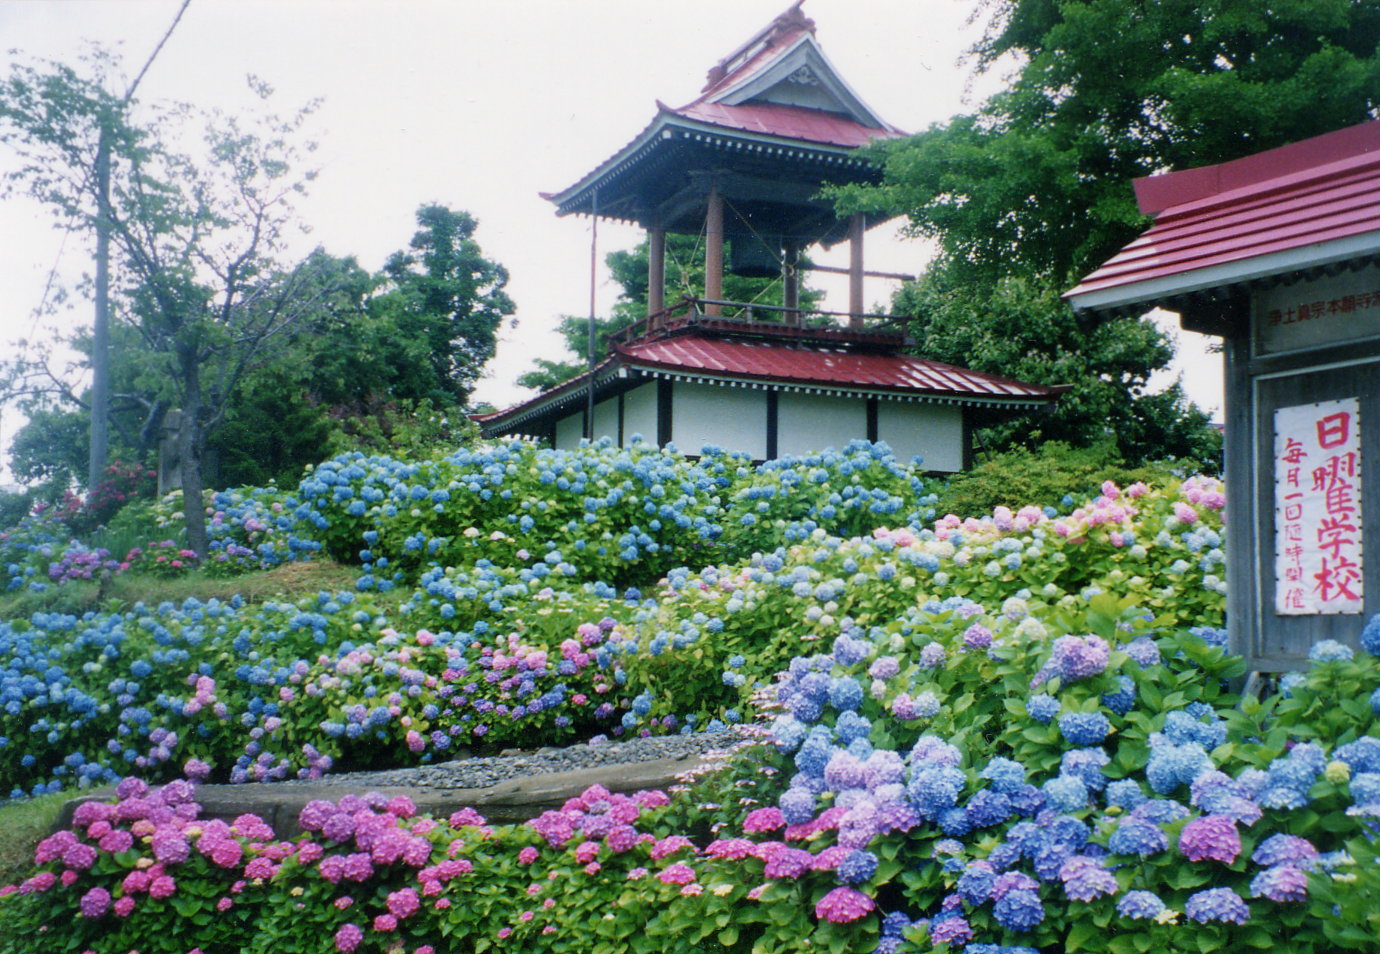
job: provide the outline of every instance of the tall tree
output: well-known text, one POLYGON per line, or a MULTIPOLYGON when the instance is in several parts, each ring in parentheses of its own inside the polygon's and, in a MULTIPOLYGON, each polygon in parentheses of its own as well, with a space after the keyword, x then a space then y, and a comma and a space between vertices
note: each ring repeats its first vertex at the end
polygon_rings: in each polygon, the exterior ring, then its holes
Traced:
POLYGON ((472 215, 434 204, 421 207, 416 214, 419 227, 407 250, 393 254, 382 270, 390 286, 373 303, 374 314, 386 316, 414 347, 420 343, 429 379, 416 396, 444 406, 463 406, 496 346, 498 330, 504 318, 514 314, 515 306, 504 289, 509 275, 504 267, 484 257, 474 234, 478 224, 472 215))
POLYGON ((1108 397, 1116 406, 1134 407, 1145 400, 1145 380, 1170 357, 1167 342, 1150 327, 1074 319, 1057 295, 1127 242, 1146 224, 1136 208, 1129 180, 1163 170, 1220 162, 1375 117, 1380 106, 1380 0, 1315 0, 1262 4, 1222 0, 986 0, 987 31, 974 53, 979 70, 1018 68, 1010 85, 976 110, 875 151, 885 170, 881 184, 837 190, 841 211, 888 211, 906 215, 910 233, 938 240, 939 254, 917 289, 907 290, 897 305, 915 311, 915 331, 934 356, 988 370, 1014 372, 1014 367, 988 365, 985 351, 965 352, 966 340, 986 327, 995 337, 1012 297, 1045 303, 1003 351, 1027 353, 1026 375, 1049 384, 1075 369, 1058 358, 1088 342, 1080 375, 1059 419, 1042 422, 1042 434, 1086 443, 1103 433, 1108 397), (1123 335, 1104 365, 1096 339, 1123 335))

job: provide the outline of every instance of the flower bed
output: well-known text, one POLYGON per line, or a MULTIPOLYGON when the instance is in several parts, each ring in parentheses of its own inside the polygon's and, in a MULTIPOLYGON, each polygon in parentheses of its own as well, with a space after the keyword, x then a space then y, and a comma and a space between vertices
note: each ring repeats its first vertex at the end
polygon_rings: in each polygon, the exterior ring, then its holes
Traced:
POLYGON ((862 452, 834 458, 808 507, 771 488, 789 472, 810 486, 809 468, 752 471, 713 453, 694 465, 605 448, 564 456, 524 449, 409 471, 395 462, 340 461, 301 496, 247 492, 219 513, 260 555, 364 544, 363 589, 295 604, 144 606, 82 619, 50 613, 0 625, 0 772, 18 792, 121 780, 117 803, 83 808, 73 829, 44 841, 28 879, 0 891, 0 951, 406 951, 592 951, 1071 952, 1372 950, 1380 928, 1380 878, 1374 843, 1380 811, 1380 618, 1358 636, 1362 651, 1322 642, 1308 671, 1283 678, 1278 693, 1242 701, 1228 690, 1242 664, 1222 647, 1221 484, 1196 477, 1170 489, 1105 485, 1092 501, 1063 515, 1032 507, 966 520, 925 514, 912 486, 856 484, 840 526, 837 472, 904 475, 862 452), (228 825, 199 818, 192 784, 175 780, 152 792, 140 781, 216 773, 239 780, 320 774, 341 765, 442 759, 456 744, 536 744, 597 734, 683 732, 721 720, 756 723, 757 738, 673 792, 615 796, 596 788, 523 826, 488 825, 468 811, 444 820, 418 817, 408 801, 364 797, 307 806, 301 839, 279 842, 252 816, 228 825), (714 554, 712 566, 671 568, 654 584, 590 580, 635 521, 636 573, 688 554, 714 554), (621 498, 571 518, 566 505, 622 486, 659 487, 694 474, 680 508, 656 529, 662 504, 621 498), (735 466, 750 483, 722 494, 713 522, 695 501, 735 466), (462 472, 485 475, 426 508, 400 505, 462 472), (482 507, 519 487, 531 527, 482 507), (741 553, 728 528, 755 527, 760 552, 741 553))

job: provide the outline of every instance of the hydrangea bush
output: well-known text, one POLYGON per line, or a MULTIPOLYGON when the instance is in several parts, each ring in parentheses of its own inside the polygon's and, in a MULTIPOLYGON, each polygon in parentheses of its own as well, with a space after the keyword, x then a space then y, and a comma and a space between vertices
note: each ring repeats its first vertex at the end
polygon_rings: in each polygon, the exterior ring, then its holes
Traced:
POLYGON ((970 519, 932 514, 910 472, 871 448, 758 470, 716 451, 692 463, 641 446, 558 454, 515 445, 416 465, 355 456, 322 465, 292 494, 269 489, 216 496, 211 519, 221 538, 267 562, 354 551, 363 566, 358 589, 295 604, 187 603, 76 617, 48 613, 0 624, 0 770, 15 793, 118 782, 113 799, 88 802, 36 851, 33 873, 0 891, 0 951, 282 952, 597 951, 1106 952, 1372 949, 1380 928, 1380 726, 1380 617, 1359 632, 1360 648, 1320 642, 1307 671, 1281 678, 1278 691, 1242 700, 1228 690, 1243 665, 1224 649, 1220 482, 1195 477, 1171 488, 1108 485, 1066 514, 1030 507, 970 519), (344 766, 447 759, 462 748, 715 728, 736 721, 743 741, 669 793, 614 794, 597 787, 524 825, 490 825, 472 811, 427 819, 406 800, 367 795, 308 805, 291 839, 248 816, 229 823, 199 817, 194 781, 313 777, 344 766))
MULTIPOLYGON (((800 542, 702 570, 674 569, 646 593, 588 581, 555 549, 514 568, 477 557, 472 566, 427 566, 409 587, 401 573, 388 585, 368 566, 354 592, 325 593, 296 605, 222 603, 146 606, 83 618, 48 613, 0 624, 0 790, 18 794, 107 782, 134 770, 153 780, 193 755, 215 764, 218 778, 239 782, 317 776, 334 766, 425 761, 477 746, 539 745, 606 735, 683 731, 741 721, 751 693, 815 643, 842 629, 860 639, 905 639, 917 629, 982 641, 989 618, 970 620, 953 606, 987 606, 1032 638, 1068 632, 1070 612, 1103 586, 1115 586, 1159 612, 1161 620, 1221 624, 1222 593, 1218 578, 1220 484, 1190 480, 1174 494, 1108 486, 1090 504, 1062 517, 1034 510, 873 531, 864 537, 838 538, 806 522, 779 521, 800 542)), ((257 518, 240 514, 238 526, 258 527, 257 518)))

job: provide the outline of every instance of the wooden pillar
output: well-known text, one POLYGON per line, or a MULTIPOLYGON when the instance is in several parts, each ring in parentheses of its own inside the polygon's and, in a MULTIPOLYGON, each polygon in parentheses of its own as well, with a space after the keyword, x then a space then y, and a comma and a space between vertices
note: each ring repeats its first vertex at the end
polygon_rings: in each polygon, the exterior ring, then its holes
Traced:
MULTIPOLYGON (((711 300, 723 300, 724 242, 723 201, 716 184, 711 184, 708 195, 705 226, 706 236, 705 288, 704 297, 711 300)), ((719 316, 723 313, 720 305, 705 305, 705 315, 719 316)))
POLYGON ((664 317, 660 313, 664 310, 665 268, 665 243, 666 233, 664 228, 657 227, 648 229, 649 252, 647 306, 649 322, 649 329, 657 327, 664 323, 664 317))
POLYGON ((849 269, 849 323, 851 328, 861 328, 863 324, 864 302, 863 279, 863 239, 865 228, 863 213, 855 213, 850 217, 849 228, 850 260, 849 269))
POLYGON ((799 249, 794 240, 788 240, 784 246, 782 269, 783 279, 783 305, 788 310, 785 314, 785 323, 796 327, 801 324, 801 315, 799 311, 799 272, 798 264, 799 249))

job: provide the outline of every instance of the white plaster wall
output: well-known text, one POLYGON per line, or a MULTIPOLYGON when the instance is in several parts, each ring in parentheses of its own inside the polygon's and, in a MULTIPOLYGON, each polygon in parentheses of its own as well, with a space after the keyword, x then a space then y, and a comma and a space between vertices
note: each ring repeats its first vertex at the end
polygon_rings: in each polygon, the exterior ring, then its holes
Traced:
POLYGON ((639 435, 649 443, 655 444, 658 435, 657 418, 657 384, 653 382, 638 387, 623 394, 624 408, 624 446, 630 445, 634 435, 639 435))
POLYGON ((618 439, 618 397, 596 403, 594 417, 594 435, 596 440, 606 436, 610 437, 616 443, 618 439))
POLYGON ((555 432, 555 441, 554 445, 556 449, 572 449, 578 446, 580 441, 583 437, 583 413, 577 412, 557 421, 555 432))
POLYGON ((691 384, 676 382, 673 389, 672 438, 679 452, 697 456, 704 444, 713 444, 729 450, 745 452, 755 458, 764 458, 766 454, 766 392, 762 390, 691 384))
POLYGON ((798 455, 822 451, 828 448, 843 449, 850 441, 865 439, 867 435, 866 399, 784 392, 778 396, 778 452, 781 456, 798 455))
POLYGON ((878 438, 890 446, 899 461, 905 461, 917 455, 923 458, 922 467, 927 470, 950 472, 961 471, 963 463, 962 409, 955 407, 913 403, 883 401, 879 402, 878 425, 878 438))

